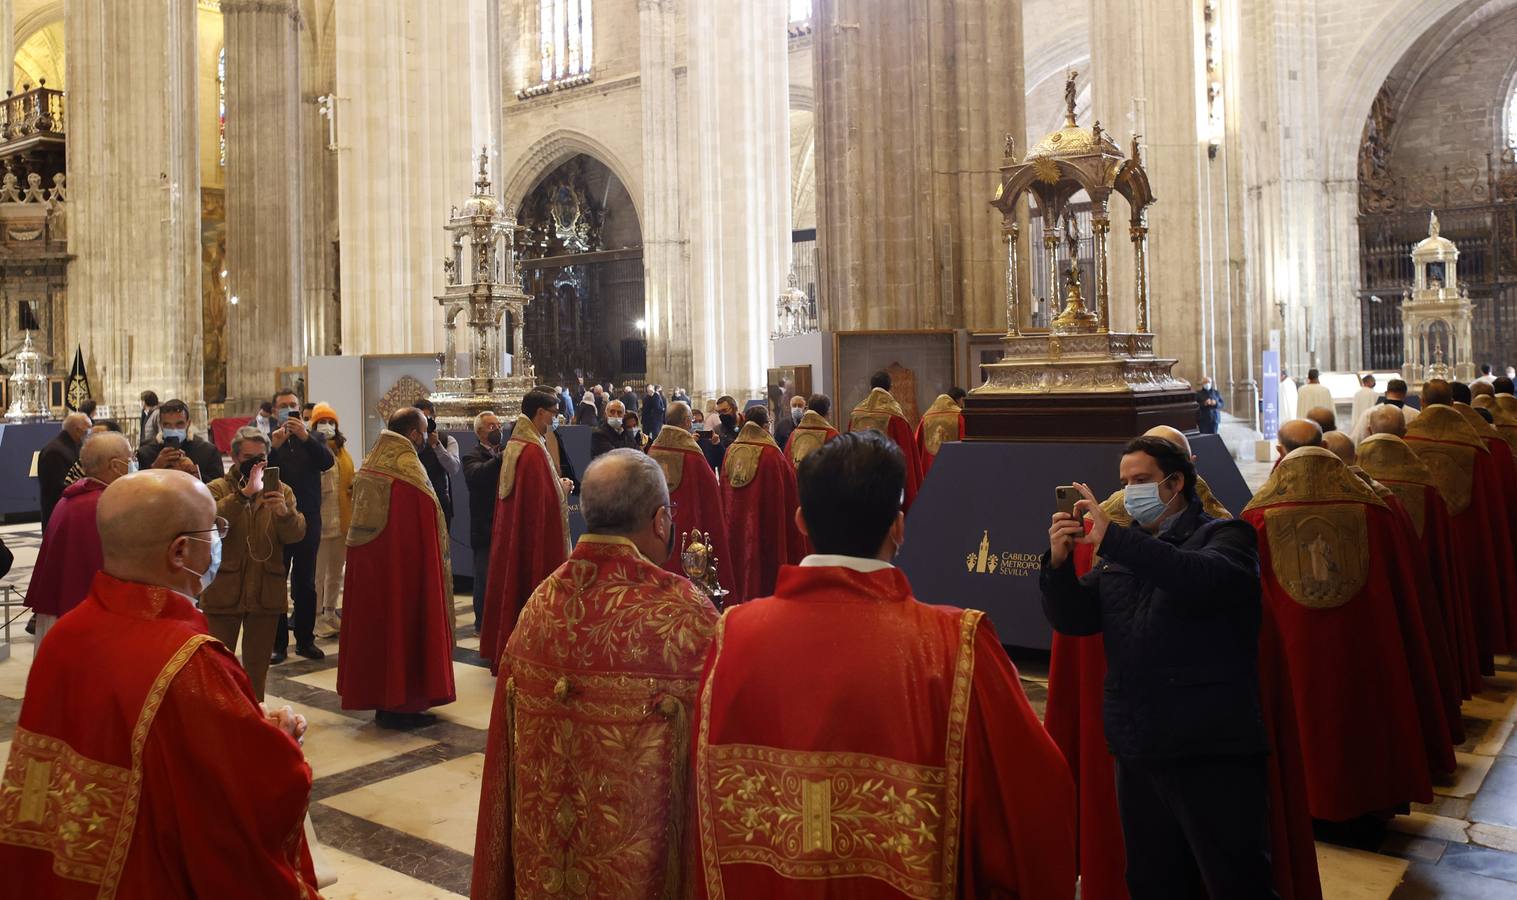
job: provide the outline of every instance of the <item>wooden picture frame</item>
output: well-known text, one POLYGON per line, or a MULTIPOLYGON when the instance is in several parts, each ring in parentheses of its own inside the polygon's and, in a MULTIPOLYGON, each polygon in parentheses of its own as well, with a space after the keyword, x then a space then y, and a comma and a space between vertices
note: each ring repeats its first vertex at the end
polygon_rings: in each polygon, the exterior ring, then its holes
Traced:
POLYGON ((840 425, 846 422, 852 409, 868 395, 868 377, 876 369, 888 369, 894 364, 913 374, 912 386, 893 385, 892 392, 900 403, 908 421, 914 425, 938 394, 957 383, 959 365, 958 332, 952 329, 900 329, 869 331, 841 331, 833 333, 832 383, 835 421, 840 425))
POLYGON ((66 413, 65 406, 67 376, 48 376, 48 406, 53 415, 60 418, 66 413))

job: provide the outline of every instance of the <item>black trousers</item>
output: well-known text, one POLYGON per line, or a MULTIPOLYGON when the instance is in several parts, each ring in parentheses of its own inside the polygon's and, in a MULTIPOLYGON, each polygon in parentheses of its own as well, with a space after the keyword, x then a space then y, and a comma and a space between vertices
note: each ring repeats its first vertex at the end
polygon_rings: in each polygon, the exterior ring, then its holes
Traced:
POLYGON ((1271 867, 1268 804, 1267 759, 1261 756, 1232 756, 1157 761, 1117 759, 1117 793, 1127 857, 1126 878, 1132 900, 1252 900, 1277 900, 1271 867))
POLYGON ((320 528, 308 529, 306 536, 300 542, 284 546, 284 557, 290 580, 290 589, 293 606, 293 616, 281 615, 275 637, 274 649, 276 653, 288 652, 289 634, 293 627, 297 645, 307 645, 314 642, 314 629, 317 606, 315 582, 317 556, 320 545, 320 528))
POLYGON ((482 629, 482 617, 488 574, 488 567, 490 555, 490 546, 487 541, 484 546, 472 547, 473 571, 472 603, 474 614, 474 622, 476 629, 482 629))

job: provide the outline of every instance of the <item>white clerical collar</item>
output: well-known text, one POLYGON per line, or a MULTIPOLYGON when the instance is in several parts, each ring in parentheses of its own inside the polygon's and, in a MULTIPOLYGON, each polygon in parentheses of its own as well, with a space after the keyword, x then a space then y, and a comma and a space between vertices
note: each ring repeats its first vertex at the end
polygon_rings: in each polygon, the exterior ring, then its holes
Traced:
POLYGON ((894 567, 891 563, 876 559, 832 554, 811 554, 802 559, 799 565, 803 567, 838 567, 847 568, 862 573, 870 573, 894 567))

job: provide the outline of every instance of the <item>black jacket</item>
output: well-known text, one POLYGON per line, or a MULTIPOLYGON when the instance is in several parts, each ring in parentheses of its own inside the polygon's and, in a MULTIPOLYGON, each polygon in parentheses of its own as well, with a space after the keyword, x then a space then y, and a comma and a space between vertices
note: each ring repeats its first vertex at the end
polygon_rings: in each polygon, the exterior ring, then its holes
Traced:
MULTIPOLYGON (((325 438, 318 433, 313 432, 304 440, 292 436, 288 437, 279 448, 270 450, 268 465, 279 468, 282 483, 289 485, 295 495, 298 510, 305 516, 307 522, 320 522, 321 490, 321 473, 334 466, 335 458, 325 444, 325 438)), ((306 541, 319 546, 321 528, 308 528, 306 541)))
POLYGON ((667 403, 661 394, 656 393, 652 395, 645 394, 641 401, 640 424, 643 431, 652 438, 656 438, 664 423, 667 410, 667 403))
MULTIPOLYGON (((181 443, 179 449, 197 465, 202 482, 208 484, 224 476, 225 470, 222 456, 217 446, 196 435, 181 443)), ((154 441, 142 445, 137 452, 137 458, 140 470, 150 468, 164 447, 163 441, 154 441)))
POLYGON ((37 464, 37 472, 42 526, 44 533, 52 511, 61 498, 68 472, 79 458, 80 446, 67 432, 61 431, 56 437, 45 445, 39 453, 37 464))
POLYGON ((485 444, 478 444, 462 457, 462 469, 469 497, 471 547, 476 549, 488 547, 491 541, 497 488, 501 464, 501 456, 485 444))
POLYGON ((429 478, 445 517, 445 523, 450 529, 454 514, 454 509, 450 477, 438 457, 438 450, 428 443, 419 451, 418 456, 429 478))
POLYGON ((1136 528, 1111 524, 1099 548, 1096 568, 1077 580, 1072 559, 1053 570, 1045 552, 1040 579, 1045 616, 1058 632, 1073 635, 1103 634, 1108 668, 1105 682, 1103 717, 1108 744, 1115 757, 1130 759, 1262 754, 1268 752, 1258 688, 1258 654, 1261 601, 1256 533, 1246 521, 1211 519, 1196 501, 1157 537, 1136 528))
POLYGON ((626 430, 616 431, 607 424, 601 424, 594 429, 591 434, 591 455, 592 459, 616 449, 625 448, 634 448, 635 444, 626 430))
POLYGON ((789 438, 798 424, 793 418, 787 409, 778 421, 773 430, 773 438, 782 451, 785 450, 789 438))

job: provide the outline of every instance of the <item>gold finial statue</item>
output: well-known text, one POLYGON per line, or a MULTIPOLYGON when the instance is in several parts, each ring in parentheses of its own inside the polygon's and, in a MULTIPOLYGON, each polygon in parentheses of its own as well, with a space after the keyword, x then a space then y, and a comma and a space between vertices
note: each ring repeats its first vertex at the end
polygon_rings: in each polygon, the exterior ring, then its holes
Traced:
POLYGON ((1435 237, 1440 236, 1441 227, 1435 211, 1430 211, 1430 216, 1429 237, 1435 237))
POLYGON ((1065 88, 1066 116, 1066 127, 1071 127, 1076 125, 1075 115, 1077 92, 1076 86, 1077 70, 1071 68, 1068 73, 1065 88))
POLYGON ((1053 332, 1061 334, 1093 333, 1097 327, 1097 316, 1085 308, 1081 288, 1080 274, 1077 259, 1071 256, 1070 263, 1065 279, 1067 290, 1064 310, 1053 320, 1053 332))
POLYGON ((703 591, 717 608, 721 609, 729 592, 720 585, 718 573, 718 560, 713 554, 714 548, 711 544, 710 534, 694 530, 685 534, 682 539, 680 558, 682 568, 691 582, 703 591))
POLYGON ((1141 150, 1140 139, 1141 135, 1137 132, 1133 132, 1130 141, 1130 151, 1129 156, 1133 163, 1141 166, 1141 150))
POLYGON ((1015 139, 1010 132, 1005 134, 1004 143, 1004 158, 1013 161, 1016 159, 1016 144, 1015 139))

